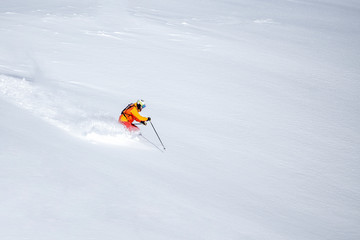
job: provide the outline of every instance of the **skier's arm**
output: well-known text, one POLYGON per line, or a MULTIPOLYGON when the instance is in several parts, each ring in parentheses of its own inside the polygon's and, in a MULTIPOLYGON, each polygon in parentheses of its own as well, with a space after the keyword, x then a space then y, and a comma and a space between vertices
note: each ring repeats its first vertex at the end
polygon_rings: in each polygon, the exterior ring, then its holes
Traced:
POLYGON ((141 116, 135 108, 131 110, 132 115, 134 116, 135 120, 139 122, 146 121, 149 119, 146 117, 141 116))

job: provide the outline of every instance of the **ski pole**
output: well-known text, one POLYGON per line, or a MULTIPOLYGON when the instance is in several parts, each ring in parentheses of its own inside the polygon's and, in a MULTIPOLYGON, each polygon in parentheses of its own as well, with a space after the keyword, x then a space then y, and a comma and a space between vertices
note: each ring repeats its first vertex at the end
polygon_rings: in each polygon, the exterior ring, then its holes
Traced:
POLYGON ((153 129, 154 129, 155 132, 158 138, 164 149, 165 151, 166 149, 159 136, 151 121, 150 122, 151 124, 153 129))
POLYGON ((140 133, 139 135, 149 143, 153 145, 155 147, 160 151, 163 153, 165 152, 158 146, 152 142, 140 133))

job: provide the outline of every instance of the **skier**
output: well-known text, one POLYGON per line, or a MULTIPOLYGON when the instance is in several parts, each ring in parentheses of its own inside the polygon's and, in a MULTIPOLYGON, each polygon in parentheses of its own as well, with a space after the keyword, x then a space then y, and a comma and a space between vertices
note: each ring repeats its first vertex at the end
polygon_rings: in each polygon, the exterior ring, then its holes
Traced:
POLYGON ((144 100, 139 100, 135 103, 130 103, 122 112, 119 118, 119 123, 120 123, 125 126, 128 131, 132 132, 136 132, 141 130, 136 126, 133 123, 134 120, 141 123, 145 125, 147 124, 146 122, 151 120, 151 118, 149 117, 144 117, 139 114, 142 110, 142 109, 146 107, 144 100))

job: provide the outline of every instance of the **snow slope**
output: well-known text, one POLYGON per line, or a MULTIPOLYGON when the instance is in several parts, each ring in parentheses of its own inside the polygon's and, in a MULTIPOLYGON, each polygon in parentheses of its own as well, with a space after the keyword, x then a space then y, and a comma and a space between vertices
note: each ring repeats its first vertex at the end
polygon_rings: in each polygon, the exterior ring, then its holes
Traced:
MULTIPOLYGON (((360 7, 358 1, 310 0, 236 0, 181 1, 51 0, 2 0, 0 7, 0 193, 0 238, 5 240, 40 239, 207 239, 359 239, 360 207, 359 177, 360 141, 359 71, 360 7), (128 135, 116 121, 121 111, 128 103, 143 98, 148 106, 141 114, 150 116, 167 149, 164 154, 143 139, 128 135)), ((143 134, 160 146, 151 126, 142 127, 143 134)))

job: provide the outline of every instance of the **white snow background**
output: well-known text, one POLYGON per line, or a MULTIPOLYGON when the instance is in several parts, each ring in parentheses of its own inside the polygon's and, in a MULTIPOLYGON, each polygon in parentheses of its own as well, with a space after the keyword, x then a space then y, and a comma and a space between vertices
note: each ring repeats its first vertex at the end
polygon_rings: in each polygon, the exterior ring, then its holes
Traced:
MULTIPOLYGON (((360 96, 360 2, 353 0, 165 0, 0 0, 0 240, 112 240, 117 239, 192 240, 294 240, 360 239, 360 96), (131 136, 116 122, 121 111, 128 103, 144 98, 148 105, 141 114, 150 117, 167 149, 163 153, 141 138, 131 136)), ((144 136, 161 148, 152 126, 141 127, 144 136)))

